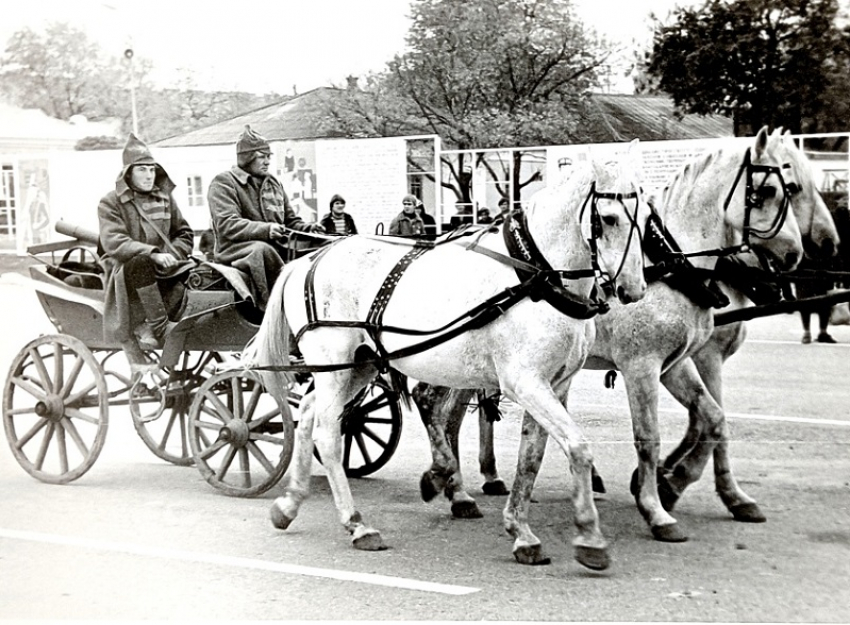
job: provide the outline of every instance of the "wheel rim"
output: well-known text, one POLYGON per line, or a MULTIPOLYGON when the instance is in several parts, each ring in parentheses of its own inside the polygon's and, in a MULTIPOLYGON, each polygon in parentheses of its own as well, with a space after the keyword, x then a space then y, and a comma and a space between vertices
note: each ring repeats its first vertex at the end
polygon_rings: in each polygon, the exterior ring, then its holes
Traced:
POLYGON ((77 479, 89 470, 101 452, 108 427, 108 397, 106 381, 99 363, 87 346, 78 339, 65 335, 47 335, 30 342, 13 360, 4 389, 3 418, 7 439, 18 463, 31 475, 44 482, 62 484, 77 479))
POLYGON ((158 370, 151 374, 152 378, 144 381, 130 389, 130 409, 136 431, 145 444, 157 457, 180 466, 190 466, 194 463, 189 438, 189 412, 194 392, 214 373, 215 364, 221 362, 222 358, 217 352, 183 352, 176 367, 166 370, 158 370))
POLYGON ((287 404, 280 404, 265 391, 259 376, 254 372, 233 370, 216 374, 204 383, 196 393, 190 409, 190 442, 195 463, 206 481, 218 490, 232 496, 248 497, 262 494, 279 482, 291 461, 294 441, 294 424, 287 404))

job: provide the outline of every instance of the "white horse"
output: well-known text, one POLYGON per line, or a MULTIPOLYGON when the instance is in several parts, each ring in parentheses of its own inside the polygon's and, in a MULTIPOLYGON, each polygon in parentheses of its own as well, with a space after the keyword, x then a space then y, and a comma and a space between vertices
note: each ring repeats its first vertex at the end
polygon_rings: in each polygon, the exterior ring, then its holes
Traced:
MULTIPOLYGON (((677 283, 653 282, 644 299, 627 309, 615 305, 608 314, 596 318, 597 337, 584 368, 620 370, 625 378, 639 463, 632 489, 639 507, 657 540, 676 542, 686 538, 667 508, 668 500, 660 501, 655 481, 660 449, 657 419, 659 380, 693 412, 690 441, 701 440, 698 453, 685 464, 689 473, 670 485, 679 493, 700 467, 706 453, 724 453, 729 441, 722 409, 703 386, 691 357, 697 355, 713 334, 712 290, 700 291, 690 297, 680 290, 701 279, 693 270, 677 283), (709 301, 698 301, 701 293, 709 301)), ((697 158, 681 169, 668 186, 657 212, 682 251, 691 254, 692 263, 710 269, 714 257, 699 252, 735 249, 745 239, 783 269, 793 268, 802 255, 801 235, 794 215, 785 214, 789 195, 794 195, 794 211, 804 216, 810 235, 819 239, 834 235, 824 230, 816 193, 811 185, 811 173, 795 148, 784 143, 779 132, 768 137, 764 128, 749 148, 725 147, 697 158), (743 166, 749 153, 751 167, 743 166)), ((480 516, 472 498, 465 492, 456 457, 458 431, 469 392, 427 389, 421 384, 413 391, 431 439, 434 462, 422 481, 423 496, 427 499, 443 489, 452 501, 452 512, 458 516, 480 516)), ((516 484, 530 489, 545 447, 545 434, 525 419, 516 484)), ((735 483, 730 470, 724 468, 717 487, 724 502, 739 520, 758 520, 758 507, 735 483)), ((497 477, 492 450, 492 424, 482 419, 481 469, 487 468, 489 481, 497 477)), ((692 446, 680 450, 681 461, 692 446)))
MULTIPOLYGON (((243 353, 242 365, 256 367, 289 363, 289 333, 294 332, 305 362, 314 369, 315 389, 312 408, 302 411, 296 438, 294 461, 284 497, 277 498, 271 509, 272 524, 283 530, 291 524, 308 494, 313 444, 321 455, 342 524, 352 536, 354 547, 368 551, 386 548, 378 531, 368 525, 354 503, 341 460, 340 418, 345 407, 385 364, 401 374, 438 385, 499 390, 525 408, 568 456, 575 483, 576 558, 589 568, 604 569, 610 561, 591 492, 591 452, 582 432, 565 408, 565 391, 573 375, 582 367, 593 339, 593 323, 588 322, 595 309, 591 296, 598 277, 606 278, 623 304, 640 300, 646 289, 639 232, 648 217, 631 151, 616 162, 587 164, 563 183, 536 196, 524 213, 508 221, 504 230, 484 231, 478 239, 448 241, 431 248, 368 236, 350 236, 313 255, 288 264, 275 285, 270 304, 255 340, 243 353), (573 279, 562 281, 558 273, 538 268, 548 266, 573 279), (469 326, 459 321, 471 317, 480 321, 469 326), (515 299, 489 306, 507 294, 515 299), (425 343, 417 332, 439 339, 425 343), (531 282, 517 275, 533 275, 531 282)), ((266 387, 282 400, 286 391, 286 376, 280 372, 264 372, 266 387)), ((518 539, 515 552, 528 547, 518 539)))

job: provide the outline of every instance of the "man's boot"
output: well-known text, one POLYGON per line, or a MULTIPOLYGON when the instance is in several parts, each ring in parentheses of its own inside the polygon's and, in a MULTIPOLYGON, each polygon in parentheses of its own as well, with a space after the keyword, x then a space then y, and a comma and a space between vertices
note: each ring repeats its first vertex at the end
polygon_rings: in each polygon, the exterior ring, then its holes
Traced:
POLYGON ((164 340, 177 323, 169 320, 162 296, 157 285, 153 284, 141 287, 136 290, 145 312, 146 321, 152 333, 152 338, 144 332, 139 338, 139 345, 145 349, 158 349, 162 348, 164 340))

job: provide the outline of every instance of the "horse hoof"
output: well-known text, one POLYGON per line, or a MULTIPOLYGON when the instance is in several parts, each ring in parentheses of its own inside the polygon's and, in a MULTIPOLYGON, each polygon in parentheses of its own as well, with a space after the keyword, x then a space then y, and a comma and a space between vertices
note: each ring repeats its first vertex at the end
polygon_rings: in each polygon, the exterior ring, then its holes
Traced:
POLYGON ((432 501, 439 493, 440 491, 436 486, 430 472, 425 472, 420 479, 420 491, 423 501, 428 502, 432 501))
POLYGON ((743 503, 731 507, 730 510, 735 521, 750 523, 761 523, 766 522, 766 518, 756 503, 743 503))
POLYGON ((592 492, 599 494, 604 494, 607 492, 605 487, 604 482, 600 475, 594 472, 592 475, 592 492))
POLYGON ((513 553, 515 558, 518 563, 526 565, 547 565, 551 562, 550 558, 544 555, 543 554, 541 545, 537 544, 538 545, 529 545, 516 548, 513 553))
POLYGON ((610 558, 608 554, 607 549, 584 546, 577 546, 575 550, 575 559, 582 565, 590 569, 599 571, 607 569, 610 565, 610 558))
POLYGON ((510 491, 507 488, 504 482, 500 479, 492 482, 485 482, 482 487, 483 493, 489 496, 503 496, 508 495, 510 491))
POLYGON ((654 539, 663 542, 676 543, 685 542, 689 539, 682 531, 677 522, 672 524, 653 526, 651 529, 654 539))
POLYGON ((379 532, 373 530, 365 533, 353 539, 352 542, 355 549, 366 551, 377 551, 386 550, 387 546, 385 545, 379 532))
POLYGON ((286 515, 277 504, 274 504, 270 511, 270 518, 274 527, 281 530, 286 530, 295 518, 286 515))
POLYGON ((468 519, 483 518, 483 515, 477 505, 474 501, 460 501, 452 504, 451 508, 452 514, 455 518, 468 519))

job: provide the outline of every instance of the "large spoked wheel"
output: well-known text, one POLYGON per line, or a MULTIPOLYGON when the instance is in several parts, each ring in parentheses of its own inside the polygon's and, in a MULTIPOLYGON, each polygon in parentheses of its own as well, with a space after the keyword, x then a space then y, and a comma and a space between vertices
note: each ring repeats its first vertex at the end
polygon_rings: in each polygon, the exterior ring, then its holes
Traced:
POLYGON ((91 468, 102 450, 108 427, 108 397, 106 381, 100 364, 86 345, 76 338, 66 335, 47 335, 31 341, 14 359, 4 389, 3 418, 6 435, 14 456, 20 465, 32 476, 46 483, 64 484, 79 478, 91 468))
POLYGON ((214 368, 222 359, 218 352, 184 352, 175 367, 156 371, 143 377, 139 383, 131 387, 129 404, 134 426, 138 434, 147 447, 158 457, 179 466, 190 466, 194 462, 189 440, 189 411, 194 393, 214 372, 214 368))
MULTIPOLYGON (((348 477, 353 478, 364 477, 373 473, 385 465, 393 455, 399 443, 402 429, 402 414, 398 394, 390 388, 382 378, 378 378, 359 395, 357 400, 345 414, 342 420, 343 452, 343 466, 348 477)), ((314 455, 321 463, 321 457, 314 447, 314 455)), ((312 391, 312 384, 304 390, 304 395, 312 391)))
POLYGON ((196 393, 190 409, 190 442, 195 463, 206 481, 217 489, 230 496, 251 497, 264 493, 280 481, 291 461, 294 443, 294 424, 288 404, 279 404, 264 388, 259 375, 253 371, 234 370, 218 373, 203 383, 196 393))

